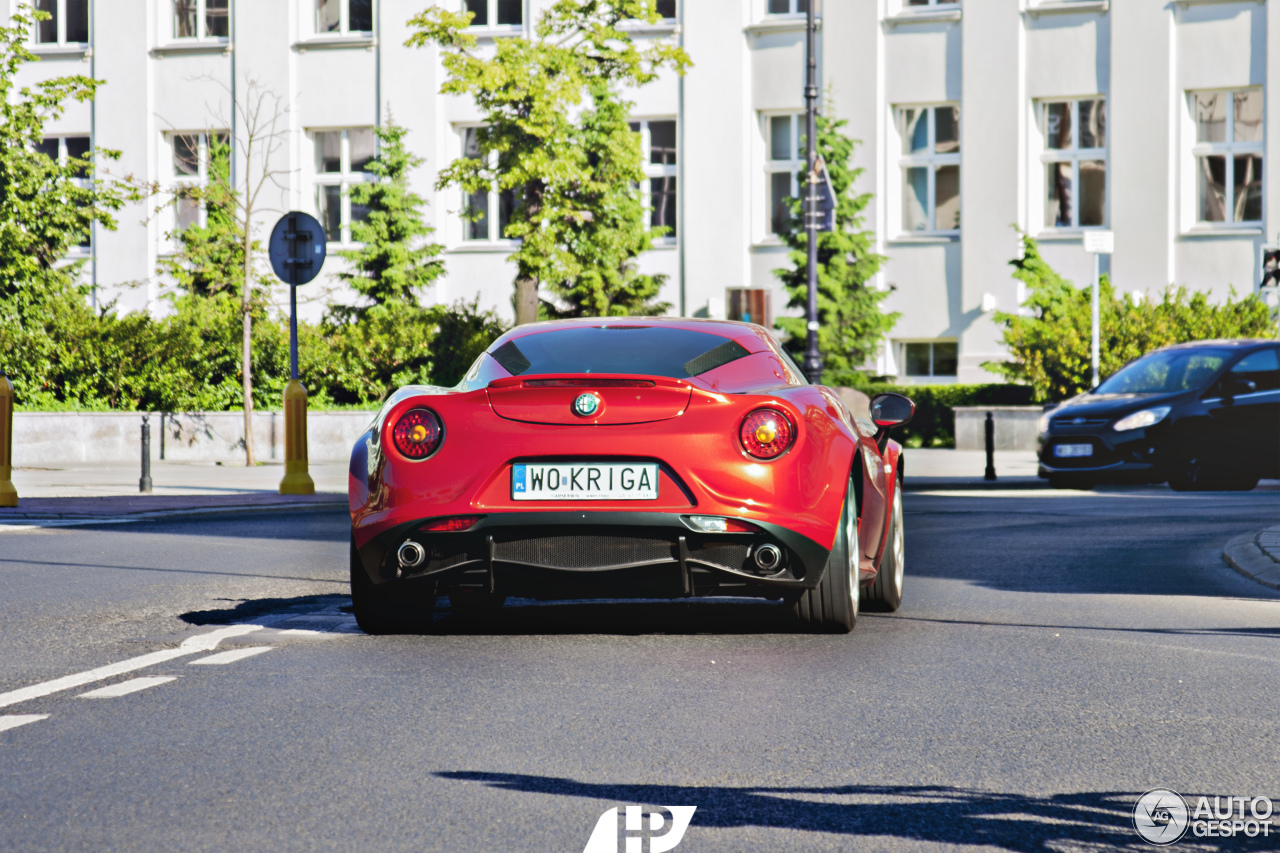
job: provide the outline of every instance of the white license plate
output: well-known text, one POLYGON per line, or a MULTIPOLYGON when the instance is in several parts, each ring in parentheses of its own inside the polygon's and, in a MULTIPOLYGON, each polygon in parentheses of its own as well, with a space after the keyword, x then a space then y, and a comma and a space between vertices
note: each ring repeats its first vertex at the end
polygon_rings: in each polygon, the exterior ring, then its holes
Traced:
POLYGON ((1059 444, 1054 446, 1054 456, 1058 458, 1088 457, 1093 455, 1093 444, 1059 444))
POLYGON ((565 463, 516 464, 512 466, 512 499, 517 500, 656 500, 658 496, 658 465, 654 463, 602 463, 577 462, 565 463))

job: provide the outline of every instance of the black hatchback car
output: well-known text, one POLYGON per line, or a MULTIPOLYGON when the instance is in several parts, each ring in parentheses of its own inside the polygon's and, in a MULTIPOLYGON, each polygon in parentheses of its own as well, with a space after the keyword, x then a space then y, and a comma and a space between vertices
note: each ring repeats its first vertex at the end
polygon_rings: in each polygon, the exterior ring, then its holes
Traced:
POLYGON ((1094 388, 1045 413, 1039 424, 1039 475, 1056 488, 1088 488, 1097 483, 1167 482, 1174 490, 1250 490, 1263 478, 1280 477, 1280 342, 1260 340, 1223 340, 1183 344, 1156 350, 1131 362, 1094 388))

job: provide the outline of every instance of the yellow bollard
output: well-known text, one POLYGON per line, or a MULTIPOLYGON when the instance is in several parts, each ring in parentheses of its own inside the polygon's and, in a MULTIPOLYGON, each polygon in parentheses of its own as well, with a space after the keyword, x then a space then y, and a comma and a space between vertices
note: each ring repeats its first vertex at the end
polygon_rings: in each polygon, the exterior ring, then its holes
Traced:
POLYGON ((288 383, 284 392, 285 442, 285 474, 280 484, 279 493, 283 495, 315 495, 315 484, 308 471, 307 427, 307 391, 299 380, 293 379, 288 383))
POLYGON ((18 494, 11 480, 12 474, 12 450, 14 391, 12 384, 4 373, 0 371, 0 507, 18 507, 18 494))

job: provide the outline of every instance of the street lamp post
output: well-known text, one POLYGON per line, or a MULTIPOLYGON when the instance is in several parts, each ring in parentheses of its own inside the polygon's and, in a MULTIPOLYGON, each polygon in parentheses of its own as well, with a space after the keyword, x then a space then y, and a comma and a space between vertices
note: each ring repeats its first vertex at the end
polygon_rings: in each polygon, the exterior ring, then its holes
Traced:
POLYGON ((806 185, 803 197, 803 207, 807 249, 807 344, 803 367, 809 382, 820 385, 823 367, 818 347, 817 272, 818 254, 817 247, 818 215, 813 182, 816 175, 816 105, 818 94, 816 64, 816 0, 809 0, 807 7, 806 56, 807 61, 805 90, 806 112, 806 160, 805 177, 806 185))

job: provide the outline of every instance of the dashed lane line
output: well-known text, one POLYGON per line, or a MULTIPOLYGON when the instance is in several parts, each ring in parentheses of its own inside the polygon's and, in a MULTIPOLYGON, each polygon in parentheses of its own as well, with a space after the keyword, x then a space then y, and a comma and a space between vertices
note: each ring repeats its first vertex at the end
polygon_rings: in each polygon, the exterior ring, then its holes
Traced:
POLYGON ((239 661, 271 650, 272 646, 256 646, 229 650, 194 660, 189 662, 190 665, 224 665, 239 661))
POLYGON ((0 732, 1 732, 31 723, 46 719, 51 715, 48 714, 28 714, 24 715, 0 715, 0 732))
POLYGON ((167 676, 158 676, 154 677, 138 677, 80 694, 80 698, 114 698, 131 694, 162 684, 175 681, 177 677, 167 676))
POLYGON ((232 625, 185 639, 177 648, 163 650, 139 656, 105 666, 0 694, 0 708, 65 691, 196 653, 213 651, 221 640, 246 634, 263 629, 261 625, 232 625))

